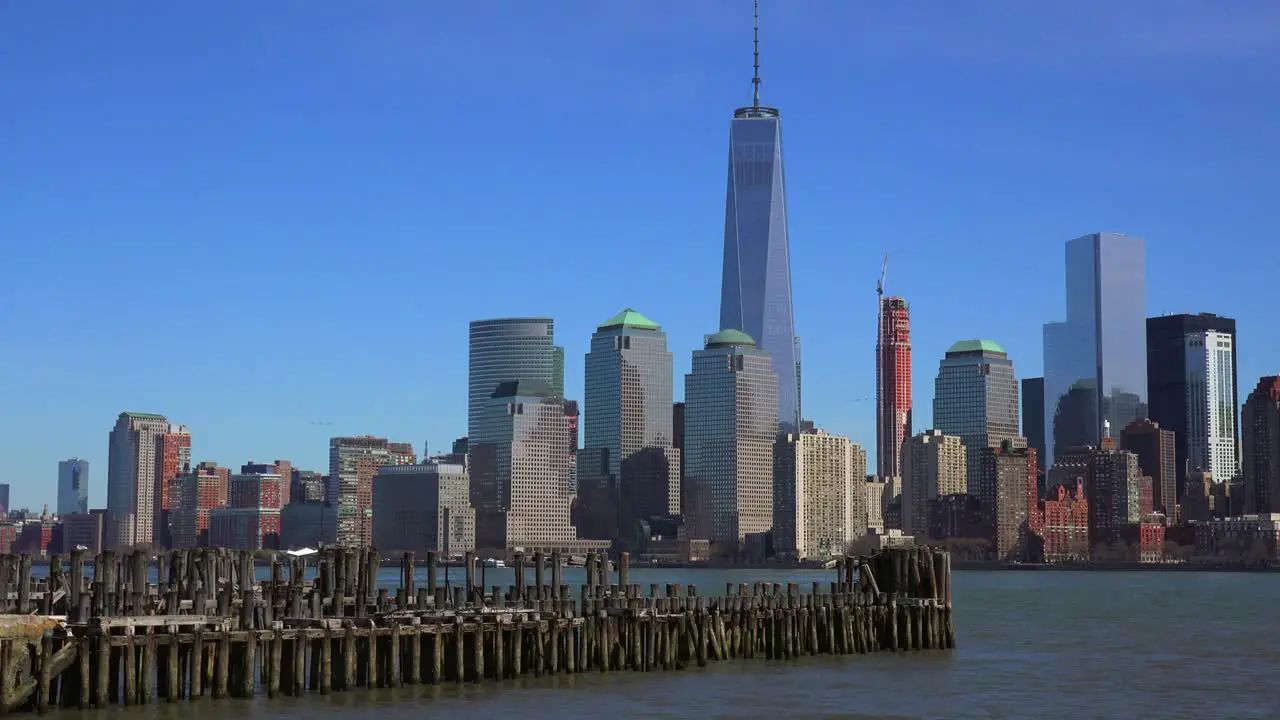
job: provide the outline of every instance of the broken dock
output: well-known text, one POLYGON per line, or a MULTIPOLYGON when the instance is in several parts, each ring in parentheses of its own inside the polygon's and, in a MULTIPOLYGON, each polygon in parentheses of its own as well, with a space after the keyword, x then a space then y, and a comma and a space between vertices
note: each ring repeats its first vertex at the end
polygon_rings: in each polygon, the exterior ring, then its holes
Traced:
POLYGON ((398 588, 377 587, 381 556, 372 548, 326 548, 314 557, 314 568, 287 554, 273 555, 260 579, 253 552, 212 549, 101 554, 87 559, 84 552, 50 558, 48 578, 33 578, 30 556, 0 555, 0 713, 229 698, 330 693, 410 684, 492 682, 547 674, 626 671, 657 672, 738 659, 786 660, 803 656, 953 649, 950 556, 942 550, 921 547, 888 549, 870 557, 841 557, 831 581, 814 582, 807 593, 796 583, 726 583, 723 595, 703 595, 691 584, 631 584, 628 554, 618 556, 615 573, 603 558, 587 557, 586 582, 573 591, 563 580, 561 557, 533 555, 533 583, 519 554, 513 563, 515 585, 484 588, 476 584, 477 559, 468 554, 462 586, 439 583, 437 557, 427 552, 425 585, 418 586, 414 553, 403 554, 398 588))

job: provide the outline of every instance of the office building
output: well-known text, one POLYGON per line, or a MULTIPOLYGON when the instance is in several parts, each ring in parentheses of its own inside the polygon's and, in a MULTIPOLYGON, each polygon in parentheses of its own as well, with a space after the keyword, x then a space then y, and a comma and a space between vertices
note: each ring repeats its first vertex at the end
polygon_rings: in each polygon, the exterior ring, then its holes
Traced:
POLYGON ((60 461, 58 468, 57 499, 57 515, 83 514, 88 513, 89 464, 87 460, 76 458, 60 461))
POLYGON ((714 553, 738 557, 749 535, 765 534, 773 524, 773 454, 778 425, 777 378, 769 351, 759 348, 751 337, 739 330, 722 330, 708 337, 703 350, 693 352, 692 371, 685 379, 684 446, 685 456, 685 518, 687 538, 711 541, 714 553))
POLYGON ((92 511, 68 514, 61 517, 61 547, 59 551, 64 555, 68 555, 76 549, 80 549, 92 556, 102 552, 106 526, 105 520, 106 510, 98 509, 92 511))
MULTIPOLYGON (((1187 337, 1212 332, 1228 335, 1231 348, 1229 383, 1218 382, 1218 386, 1229 385, 1231 391, 1230 404, 1232 417, 1240 406, 1237 381, 1238 345, 1235 319, 1208 313, 1160 315, 1146 319, 1146 334, 1149 417, 1162 428, 1173 432, 1175 437, 1175 467, 1177 474, 1175 488, 1180 499, 1187 480, 1190 436, 1188 423, 1191 416, 1188 386, 1192 376, 1191 364, 1199 366, 1196 375, 1203 378, 1203 366, 1208 359, 1201 353, 1188 354, 1187 337)), ((1235 423, 1233 438, 1236 448, 1241 446, 1241 428, 1235 423)), ((1196 393, 1197 397, 1205 394, 1201 391, 1196 393)))
POLYGON ((999 447, 982 449, 979 476, 968 483, 970 495, 976 498, 985 536, 991 541, 995 561, 1006 562, 1031 560, 1030 533, 1038 508, 1039 485, 1035 450, 1013 440, 1004 440, 999 447))
POLYGON ((778 417, 783 427, 798 431, 801 416, 800 349, 794 326, 780 110, 759 104, 760 84, 757 43, 752 105, 738 108, 731 119, 720 319, 720 329, 744 331, 772 360, 772 370, 777 379, 778 417))
POLYGON ((803 559, 824 559, 845 555, 850 544, 867 533, 869 516, 867 504, 865 451, 846 437, 828 434, 819 430, 811 433, 781 435, 775 447, 774 498, 774 549, 778 554, 803 559))
POLYGON ((1239 474, 1239 456, 1237 450, 1237 422, 1233 376, 1235 361, 1231 335, 1215 331, 1188 333, 1184 338, 1186 361, 1186 469, 1194 471, 1208 471, 1218 482, 1234 482, 1239 474))
POLYGON ((930 505, 940 497, 966 495, 968 491, 967 458, 965 445, 959 437, 947 435, 937 428, 914 435, 905 442, 902 450, 901 507, 900 527, 905 535, 925 538, 929 536, 930 505))
MULTIPOLYGON (((1021 382, 1021 435, 1026 438, 1028 447, 1035 450, 1038 460, 1043 460, 1045 456, 1044 395, 1044 378, 1039 376, 1034 378, 1023 378, 1021 382)), ((1040 469, 1041 486, 1043 490, 1044 469, 1043 465, 1040 469)))
MULTIPOLYGON (((1280 376, 1263 376, 1247 397, 1241 416, 1242 446, 1242 489, 1245 497, 1241 504, 1247 513, 1280 513, 1280 376)), ((1194 485, 1188 480, 1188 487, 1194 485)))
POLYGON ((1142 239, 1114 233, 1093 233, 1066 243, 1066 319, 1044 325, 1045 467, 1056 463, 1057 447, 1092 446, 1147 414, 1145 248, 1142 239))
POLYGON ((879 301, 879 311, 876 356, 876 435, 877 474, 882 477, 899 476, 902 444, 912 433, 912 364, 909 311, 906 301, 900 297, 881 297, 879 301))
POLYGON ((951 345, 941 362, 935 384, 933 419, 935 429, 946 435, 960 438, 966 449, 966 477, 971 481, 980 477, 982 449, 1000 447, 1005 440, 1016 439, 1024 448, 1026 440, 1018 435, 1018 386, 1012 363, 1002 346, 988 340, 966 340, 951 345))
POLYGON ((208 463, 203 463, 175 479, 171 491, 174 497, 174 506, 171 512, 171 546, 176 549, 184 549, 209 545, 209 512, 225 507, 228 491, 226 478, 208 463))
POLYGON ((672 357, 666 346, 666 335, 658 324, 629 308, 602 323, 593 335, 585 363, 585 399, 586 426, 584 451, 594 459, 579 469, 579 505, 583 519, 578 528, 586 538, 619 539, 599 533, 616 525, 623 539, 633 533, 637 521, 654 516, 675 516, 680 514, 679 452, 673 448, 672 357))
POLYGON ((527 380, 544 383, 555 396, 563 398, 564 348, 554 345, 554 321, 550 318, 503 318, 470 322, 468 358, 468 442, 473 445, 486 439, 476 434, 490 399, 501 382, 527 380))
POLYGON ((386 550, 440 552, 449 557, 475 549, 475 513, 470 504, 470 479, 464 465, 431 461, 423 464, 383 466, 373 480, 373 537, 375 547, 386 550))
POLYGON ((406 443, 390 443, 387 439, 371 436, 337 437, 330 439, 329 470, 326 501, 332 510, 326 517, 331 523, 324 534, 328 542, 348 546, 366 546, 372 544, 372 481, 379 468, 385 465, 394 465, 415 459, 410 445, 406 443))
POLYGON ((1178 519, 1178 474, 1176 470, 1176 437, 1173 431, 1163 428, 1154 420, 1145 419, 1134 422, 1122 430, 1120 437, 1120 447, 1136 455, 1140 472, 1152 480, 1152 500, 1153 510, 1162 513, 1170 523, 1178 519))
POLYGON ((158 437, 156 484, 154 495, 157 508, 155 514, 152 544, 162 548, 171 546, 171 514, 174 502, 171 493, 173 481, 189 468, 191 461, 191 436, 184 426, 175 426, 158 437))
POLYGON ((241 473, 230 476, 227 507, 209 510, 209 543, 214 547, 253 550, 279 548, 281 527, 281 504, 283 496, 283 478, 274 472, 274 464, 258 464, 251 462, 241 467, 241 473))
POLYGON ((189 435, 185 427, 172 424, 161 414, 122 412, 110 434, 107 484, 108 546, 115 549, 124 549, 143 544, 151 544, 154 540, 160 506, 156 492, 163 489, 161 479, 170 471, 168 459, 177 460, 177 442, 171 436, 189 435), (170 436, 162 447, 162 436, 170 436))
POLYGON ((1107 440, 1102 447, 1087 446, 1072 448, 1063 448, 1048 474, 1051 491, 1056 494, 1058 485, 1070 489, 1082 483, 1088 503, 1089 548, 1115 546, 1128 526, 1138 524, 1142 518, 1141 496, 1144 477, 1138 465, 1137 455, 1129 451, 1117 449, 1113 440, 1107 440))
POLYGON ((503 550, 516 547, 551 547, 572 544, 578 537, 570 518, 573 495, 569 491, 569 419, 565 414, 562 400, 548 383, 529 380, 503 382, 496 388, 469 441, 471 484, 471 504, 475 511, 476 547, 488 550, 503 550))

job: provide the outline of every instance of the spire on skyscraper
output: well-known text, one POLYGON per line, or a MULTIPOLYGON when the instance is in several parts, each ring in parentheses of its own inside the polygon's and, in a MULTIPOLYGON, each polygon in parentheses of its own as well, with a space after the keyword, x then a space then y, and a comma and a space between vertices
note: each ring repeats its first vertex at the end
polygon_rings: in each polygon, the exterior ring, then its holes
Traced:
POLYGON ((753 77, 752 81, 753 89, 753 110, 759 110, 759 92, 761 79, 759 73, 759 25, 758 0, 753 0, 753 77))

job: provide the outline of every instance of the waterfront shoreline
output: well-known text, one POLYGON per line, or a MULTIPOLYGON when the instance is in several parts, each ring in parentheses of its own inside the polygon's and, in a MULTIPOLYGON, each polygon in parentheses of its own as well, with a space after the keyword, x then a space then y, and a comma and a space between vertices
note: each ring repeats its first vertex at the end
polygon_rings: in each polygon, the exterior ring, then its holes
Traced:
POLYGON ((1271 573, 1280 572, 1280 566, 1273 565, 1255 566, 1234 564, 1160 563, 1084 563, 1062 564, 1006 564, 953 560, 953 569, 965 571, 1139 571, 1162 572, 1225 572, 1248 573, 1271 573))

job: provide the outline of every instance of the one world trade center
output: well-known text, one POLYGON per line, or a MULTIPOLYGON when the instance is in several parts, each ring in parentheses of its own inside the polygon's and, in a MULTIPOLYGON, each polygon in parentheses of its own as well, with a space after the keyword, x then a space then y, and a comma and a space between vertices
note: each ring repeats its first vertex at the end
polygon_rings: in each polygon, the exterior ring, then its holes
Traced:
POLYGON ((759 105, 758 13, 754 39, 753 105, 737 109, 731 122, 720 321, 720 328, 741 330, 753 338, 758 346, 769 353, 778 378, 779 422, 784 429, 798 430, 801 416, 799 343, 794 330, 780 117, 779 109, 759 105))

